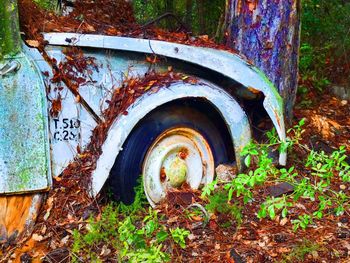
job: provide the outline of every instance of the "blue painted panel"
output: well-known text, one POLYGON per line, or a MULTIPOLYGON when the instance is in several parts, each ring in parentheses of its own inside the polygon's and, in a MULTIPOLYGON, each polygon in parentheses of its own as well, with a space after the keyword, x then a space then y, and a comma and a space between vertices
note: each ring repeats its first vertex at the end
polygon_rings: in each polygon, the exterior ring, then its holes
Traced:
POLYGON ((48 121, 46 103, 46 97, 44 94, 44 86, 40 74, 33 63, 22 53, 15 57, 3 61, 2 64, 8 63, 15 59, 20 64, 20 68, 0 77, 0 193, 26 192, 29 191, 47 189, 51 182, 49 150, 49 138, 47 130, 48 121))

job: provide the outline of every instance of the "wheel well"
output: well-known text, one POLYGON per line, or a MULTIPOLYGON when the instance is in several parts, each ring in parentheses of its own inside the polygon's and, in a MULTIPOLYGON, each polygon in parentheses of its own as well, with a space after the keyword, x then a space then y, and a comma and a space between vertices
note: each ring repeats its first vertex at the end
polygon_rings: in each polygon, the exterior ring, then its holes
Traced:
POLYGON ((133 130, 137 128, 140 123, 151 114, 156 111, 160 111, 160 110, 175 106, 194 108, 200 112, 204 114, 213 122, 220 132, 223 140, 224 140, 227 152, 229 156, 232 156, 231 160, 228 161, 231 163, 235 161, 234 147, 228 127, 223 117, 214 105, 210 102, 203 98, 181 98, 183 99, 178 99, 161 105, 156 108, 148 113, 144 118, 140 120, 133 130))
MULTIPOLYGON (((228 127, 223 117, 213 104, 205 99, 201 98, 185 98, 183 99, 178 99, 161 105, 146 114, 146 116, 138 121, 138 122, 129 134, 126 140, 123 145, 127 142, 131 134, 145 121, 147 121, 148 116, 152 116, 152 113, 158 112, 163 110, 167 110, 170 108, 176 108, 176 106, 186 107, 197 110, 208 117, 212 121, 216 128, 220 131, 220 135, 224 143, 229 160, 228 160, 223 163, 233 163, 235 160, 235 154, 234 147, 228 127)), ((111 184, 111 177, 109 176, 106 182, 104 187, 103 192, 108 192, 108 188, 111 184)), ((205 134, 202 135, 205 137, 205 134)))
MULTIPOLYGON (((273 125, 272 121, 263 105, 265 97, 263 93, 255 94, 250 92, 250 90, 233 79, 226 76, 218 72, 200 65, 198 65, 171 58, 167 58, 166 62, 164 62, 164 65, 173 67, 175 71, 182 72, 210 82, 220 87, 236 99, 246 113, 250 122, 252 132, 254 136, 253 137, 259 141, 263 141, 265 138, 264 134, 271 129, 272 129, 273 125), (262 122, 264 122, 264 127, 260 127, 262 122)), ((217 110, 209 101, 205 101, 213 110, 217 110)))
POLYGON ((208 141, 212 149, 218 149, 212 153, 218 157, 214 159, 216 165, 223 163, 228 163, 235 161, 240 171, 244 166, 243 161, 240 156, 240 152, 243 147, 248 144, 251 139, 251 131, 247 116, 239 104, 234 98, 217 86, 210 83, 203 82, 199 84, 192 84, 179 82, 171 85, 168 88, 160 89, 157 94, 146 94, 133 103, 128 110, 128 114, 124 114, 117 117, 109 130, 108 135, 102 147, 102 153, 97 161, 96 168, 92 174, 92 187, 91 191, 92 195, 97 195, 105 183, 111 170, 118 159, 123 158, 130 158, 125 156, 128 154, 135 155, 138 151, 131 152, 123 151, 123 146, 130 143, 135 145, 131 147, 126 146, 125 149, 135 149, 142 145, 135 144, 137 138, 146 139, 145 143, 150 143, 157 136, 161 130, 169 125, 177 125, 187 127, 191 127, 201 133, 208 141), (174 104, 181 104, 173 111, 169 110, 160 111, 164 107, 174 104), (181 110, 188 104, 190 110, 181 110), (196 120, 196 116, 198 116, 197 122, 191 120, 196 120), (153 111, 157 111, 153 114, 149 114, 153 111), (151 122, 144 120, 148 118, 151 122), (148 132, 146 137, 144 132, 148 132), (151 131, 156 128, 154 133, 151 131))

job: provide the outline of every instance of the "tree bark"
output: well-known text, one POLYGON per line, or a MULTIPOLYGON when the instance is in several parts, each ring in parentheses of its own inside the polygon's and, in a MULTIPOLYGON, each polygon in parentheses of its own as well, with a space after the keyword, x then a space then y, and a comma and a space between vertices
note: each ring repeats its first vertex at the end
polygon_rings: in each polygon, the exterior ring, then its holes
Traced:
POLYGON ((226 45, 234 48, 244 55, 265 73, 275 85, 284 99, 285 103, 285 114, 289 121, 292 117, 292 111, 295 99, 297 89, 298 71, 298 56, 300 37, 300 0, 290 0, 286 1, 278 0, 227 0, 226 27, 226 45))
POLYGON ((203 35, 204 34, 205 34, 207 30, 206 30, 205 9, 204 0, 197 0, 198 11, 199 23, 199 33, 203 35))
MULTIPOLYGON (((174 4, 173 0, 166 0, 165 3, 165 10, 166 12, 174 14, 174 4)), ((174 28, 174 22, 172 20, 168 19, 166 21, 166 25, 167 29, 173 30, 174 28)))
POLYGON ((4 56, 11 53, 15 53, 21 50, 21 41, 20 36, 18 15, 17 0, 1 0, 0 9, 0 60, 4 56))
POLYGON ((192 30, 192 11, 193 1, 191 0, 186 0, 186 6, 185 23, 186 25, 189 30, 192 30))

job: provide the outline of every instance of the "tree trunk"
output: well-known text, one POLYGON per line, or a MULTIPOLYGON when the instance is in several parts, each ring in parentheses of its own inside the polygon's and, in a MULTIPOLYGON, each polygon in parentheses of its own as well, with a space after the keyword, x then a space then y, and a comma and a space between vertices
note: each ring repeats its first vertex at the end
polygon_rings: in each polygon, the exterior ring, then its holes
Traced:
POLYGON ((192 11, 193 1, 191 0, 186 0, 186 10, 185 19, 185 23, 187 27, 191 32, 192 29, 192 11))
POLYGON ((298 54, 300 38, 300 0, 290 0, 286 1, 278 0, 227 0, 227 12, 226 17, 227 25, 227 45, 236 49, 250 60, 266 74, 275 85, 284 99, 286 116, 290 121, 292 117, 292 110, 295 99, 297 89, 298 69, 298 54))
POLYGON ((5 55, 18 52, 21 48, 21 42, 19 30, 18 17, 17 0, 1 0, 0 9, 0 59, 5 55))
POLYGON ((199 23, 199 33, 202 35, 206 33, 207 32, 206 27, 206 16, 205 9, 204 0, 197 0, 198 11, 199 23))
MULTIPOLYGON (((174 4, 173 0, 166 0, 165 3, 165 10, 166 12, 174 14, 174 4)), ((166 25, 167 29, 172 30, 174 30, 174 21, 170 19, 167 19, 166 21, 166 25)))

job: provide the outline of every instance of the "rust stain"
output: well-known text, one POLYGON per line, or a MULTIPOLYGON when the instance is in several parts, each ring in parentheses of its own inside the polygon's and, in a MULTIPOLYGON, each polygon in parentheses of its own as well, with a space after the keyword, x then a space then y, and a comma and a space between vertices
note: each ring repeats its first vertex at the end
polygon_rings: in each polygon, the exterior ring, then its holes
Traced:
POLYGON ((187 158, 189 153, 187 148, 184 148, 180 149, 180 150, 178 154, 179 157, 184 160, 185 159, 187 158))
POLYGON ((246 1, 247 3, 248 9, 250 12, 254 12, 254 10, 256 10, 258 4, 258 0, 248 0, 246 1))
POLYGON ((247 89, 251 92, 255 94, 258 94, 263 93, 261 91, 254 88, 250 86, 248 86, 247 89))
POLYGON ((13 238, 17 239, 23 233, 26 231, 28 226, 30 227, 29 223, 34 221, 37 215, 38 209, 39 211, 40 201, 37 205, 36 210, 34 214, 29 213, 33 203, 36 194, 23 194, 25 195, 5 196, 0 196, 0 228, 6 231, 6 236, 1 237, 6 239, 13 238))
POLYGON ((166 179, 166 174, 165 169, 166 168, 162 167, 160 173, 160 178, 161 182, 164 182, 166 179))
POLYGON ((279 116, 275 109, 273 109, 273 111, 277 121, 279 127, 281 127, 281 121, 279 116))

